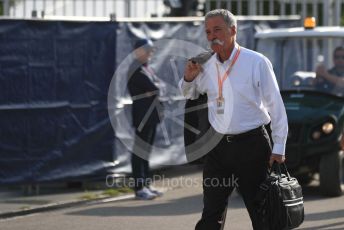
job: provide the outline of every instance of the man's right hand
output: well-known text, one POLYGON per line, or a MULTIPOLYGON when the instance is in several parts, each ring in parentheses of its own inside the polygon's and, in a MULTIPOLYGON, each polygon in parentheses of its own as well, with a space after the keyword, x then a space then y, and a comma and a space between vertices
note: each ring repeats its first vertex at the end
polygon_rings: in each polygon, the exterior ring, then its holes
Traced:
POLYGON ((184 80, 188 82, 192 82, 199 74, 202 70, 202 66, 201 65, 197 63, 193 63, 192 61, 188 61, 184 71, 184 80))
POLYGON ((317 65, 316 72, 317 76, 322 77, 324 77, 327 73, 327 71, 324 65, 319 65, 318 67, 317 65))

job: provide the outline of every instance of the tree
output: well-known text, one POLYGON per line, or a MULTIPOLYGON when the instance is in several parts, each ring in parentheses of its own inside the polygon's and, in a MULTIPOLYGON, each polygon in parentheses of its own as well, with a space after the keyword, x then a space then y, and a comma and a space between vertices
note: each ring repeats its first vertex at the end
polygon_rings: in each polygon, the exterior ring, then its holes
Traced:
POLYGON ((0 15, 4 15, 3 8, 3 3, 1 0, 0 5, 0 15))
MULTIPOLYGON (((4 7, 4 3, 6 0, 5 1, 3 0, 1 1, 0 2, 0 15, 4 15, 5 14, 4 9, 5 11, 4 7)), ((9 7, 14 7, 14 6, 18 0, 8 0, 9 7)))

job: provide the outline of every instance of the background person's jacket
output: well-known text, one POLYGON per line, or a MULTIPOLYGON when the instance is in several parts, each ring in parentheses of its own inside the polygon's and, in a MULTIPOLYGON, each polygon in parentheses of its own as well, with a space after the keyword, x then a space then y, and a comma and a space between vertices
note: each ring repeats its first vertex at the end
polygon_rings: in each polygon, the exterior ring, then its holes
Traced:
POLYGON ((154 109, 150 112, 149 117, 145 125, 155 125, 160 122, 158 111, 158 109, 162 107, 160 106, 153 105, 153 103, 161 103, 157 101, 159 96, 159 90, 154 83, 153 79, 148 76, 145 72, 142 66, 135 61, 129 68, 128 79, 128 89, 133 101, 132 108, 132 113, 133 123, 134 127, 138 128, 144 118, 149 111, 152 105, 154 109))

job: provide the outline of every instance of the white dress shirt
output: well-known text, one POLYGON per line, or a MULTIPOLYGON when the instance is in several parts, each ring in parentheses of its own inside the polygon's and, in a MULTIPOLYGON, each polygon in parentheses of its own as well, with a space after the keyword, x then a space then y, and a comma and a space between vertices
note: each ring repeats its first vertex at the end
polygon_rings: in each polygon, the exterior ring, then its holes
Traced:
POLYGON ((187 82, 183 79, 179 82, 179 86, 184 96, 188 99, 197 99, 200 94, 208 93, 208 109, 209 121, 212 127, 218 132, 222 134, 238 134, 246 132, 268 123, 271 121, 272 137, 274 144, 272 152, 276 154, 284 155, 288 130, 288 126, 286 113, 274 72, 271 63, 266 57, 261 54, 240 46, 240 54, 231 71, 228 77, 223 84, 224 110, 224 114, 218 114, 216 99, 219 95, 218 84, 218 79, 216 67, 216 62, 219 66, 220 78, 224 74, 238 49, 238 45, 236 45, 229 59, 222 64, 215 53, 203 66, 203 72, 198 75, 192 82, 187 82))

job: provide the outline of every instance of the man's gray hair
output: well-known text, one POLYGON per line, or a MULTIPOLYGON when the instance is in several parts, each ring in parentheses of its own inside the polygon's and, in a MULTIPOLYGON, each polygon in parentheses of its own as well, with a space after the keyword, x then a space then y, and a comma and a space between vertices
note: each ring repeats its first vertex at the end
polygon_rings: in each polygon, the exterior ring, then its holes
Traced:
POLYGON ((225 22, 228 27, 234 26, 237 27, 237 22, 235 16, 229 11, 225 9, 214 9, 216 10, 209 11, 205 16, 205 22, 210 18, 214 17, 218 17, 219 16, 223 18, 225 22))

